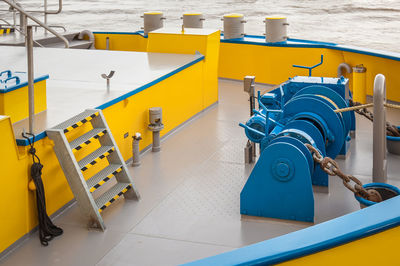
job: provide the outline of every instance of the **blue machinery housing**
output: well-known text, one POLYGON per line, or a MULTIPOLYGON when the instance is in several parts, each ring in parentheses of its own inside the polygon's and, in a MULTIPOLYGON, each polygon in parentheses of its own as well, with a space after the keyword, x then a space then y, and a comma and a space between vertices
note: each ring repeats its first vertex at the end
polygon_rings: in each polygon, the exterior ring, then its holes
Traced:
POLYGON ((350 96, 347 78, 295 77, 282 84, 274 90, 263 95, 258 95, 260 110, 254 110, 254 114, 243 126, 246 134, 250 141, 259 143, 261 154, 240 195, 240 214, 310 222, 314 222, 314 199, 312 185, 328 187, 328 175, 313 160, 312 155, 305 144, 310 144, 320 151, 321 155, 333 158, 340 154, 347 154, 350 138, 350 131, 355 129, 355 121, 354 112, 335 113, 335 109, 348 108, 350 96))

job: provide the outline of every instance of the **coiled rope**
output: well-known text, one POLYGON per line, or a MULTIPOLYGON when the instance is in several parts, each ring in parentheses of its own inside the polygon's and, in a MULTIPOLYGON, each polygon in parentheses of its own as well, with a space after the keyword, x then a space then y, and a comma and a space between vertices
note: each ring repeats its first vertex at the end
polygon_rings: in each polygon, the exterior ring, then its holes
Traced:
POLYGON ((41 179, 43 166, 41 163, 39 158, 36 154, 36 150, 34 147, 35 135, 30 133, 23 133, 23 138, 27 139, 30 147, 29 152, 32 157, 33 163, 31 167, 31 176, 34 183, 36 187, 36 198, 38 215, 39 225, 39 235, 40 241, 43 246, 48 246, 48 242, 52 240, 53 238, 62 234, 63 230, 53 224, 51 220, 47 214, 46 206, 45 193, 42 178, 41 179), (29 136, 33 137, 32 142, 29 137, 29 136))

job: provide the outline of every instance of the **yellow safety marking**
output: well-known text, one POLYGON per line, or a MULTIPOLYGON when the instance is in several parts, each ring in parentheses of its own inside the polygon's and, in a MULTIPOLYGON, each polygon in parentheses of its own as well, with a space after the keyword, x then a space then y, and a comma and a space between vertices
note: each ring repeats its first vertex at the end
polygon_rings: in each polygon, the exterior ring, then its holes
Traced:
POLYGON ((99 213, 101 213, 104 209, 110 205, 121 196, 127 191, 131 188, 131 185, 129 185, 125 188, 111 199, 107 202, 99 209, 99 213))
POLYGON ((119 168, 115 171, 107 176, 102 180, 96 184, 91 188, 90 189, 89 191, 92 193, 93 192, 97 189, 104 184, 118 173, 122 171, 122 167, 119 168))
POLYGON ((154 11, 152 12, 146 12, 143 14, 148 15, 158 15, 163 13, 161 12, 154 11))
POLYGON ((102 131, 102 132, 99 133, 94 136, 83 143, 79 145, 72 150, 74 152, 79 150, 89 145, 93 140, 97 139, 105 134, 106 133, 102 131))
POLYGON ((85 171, 92 166, 99 162, 103 159, 107 157, 110 153, 114 151, 114 148, 111 148, 110 151, 108 151, 98 157, 99 158, 94 159, 94 160, 83 167, 81 168, 83 172, 84 171, 85 171))
POLYGON ((0 29, 0 35, 3 35, 4 33, 4 29, 0 29))
POLYGON ((89 116, 82 120, 70 126, 65 129, 64 128, 64 133, 66 133, 78 127, 79 127, 85 123, 90 121, 91 120, 95 117, 99 115, 99 112, 97 112, 95 113, 90 116, 89 116))
POLYGON ((9 34, 11 31, 11 29, 9 28, 7 29, 6 30, 6 34, 9 34))
POLYGON ((235 13, 230 14, 224 15, 224 17, 228 18, 232 18, 243 17, 243 14, 235 13))
POLYGON ((266 17, 267 20, 273 20, 286 19, 286 17, 266 17))

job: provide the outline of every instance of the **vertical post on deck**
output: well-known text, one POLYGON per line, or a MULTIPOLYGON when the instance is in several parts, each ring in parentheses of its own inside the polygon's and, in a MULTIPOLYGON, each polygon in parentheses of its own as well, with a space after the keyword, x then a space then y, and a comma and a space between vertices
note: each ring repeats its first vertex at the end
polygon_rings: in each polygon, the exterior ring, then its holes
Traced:
POLYGON ((35 134, 34 133, 34 80, 34 75, 33 54, 33 41, 32 30, 32 26, 27 26, 26 42, 27 52, 28 77, 28 85, 29 107, 29 133, 35 134))
POLYGON ((386 110, 384 106, 386 99, 386 89, 385 76, 381 74, 376 75, 374 83, 373 100, 374 107, 373 108, 374 117, 373 122, 373 174, 372 172, 373 182, 387 183, 387 170, 386 147, 386 110))

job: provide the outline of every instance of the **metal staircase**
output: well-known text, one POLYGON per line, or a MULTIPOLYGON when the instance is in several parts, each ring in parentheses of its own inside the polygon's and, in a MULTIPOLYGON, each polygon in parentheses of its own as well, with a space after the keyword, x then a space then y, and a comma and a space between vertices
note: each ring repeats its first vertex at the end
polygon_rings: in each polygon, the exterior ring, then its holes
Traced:
POLYGON ((126 199, 139 199, 139 194, 130 176, 125 163, 112 136, 101 110, 93 109, 89 109, 76 116, 46 131, 49 138, 54 141, 54 149, 67 180, 82 212, 88 219, 90 228, 95 228, 105 231, 105 226, 100 213, 123 194, 126 199), (102 160, 108 160, 108 165, 87 180, 85 180, 83 173, 102 160), (92 129, 68 142, 66 134, 87 123, 91 124, 92 129), (98 148, 82 159, 78 161, 74 154, 92 145, 96 145, 100 144, 100 148, 98 148), (103 185, 108 189, 95 199, 93 193, 103 185), (106 184, 114 182, 109 189, 106 184))

